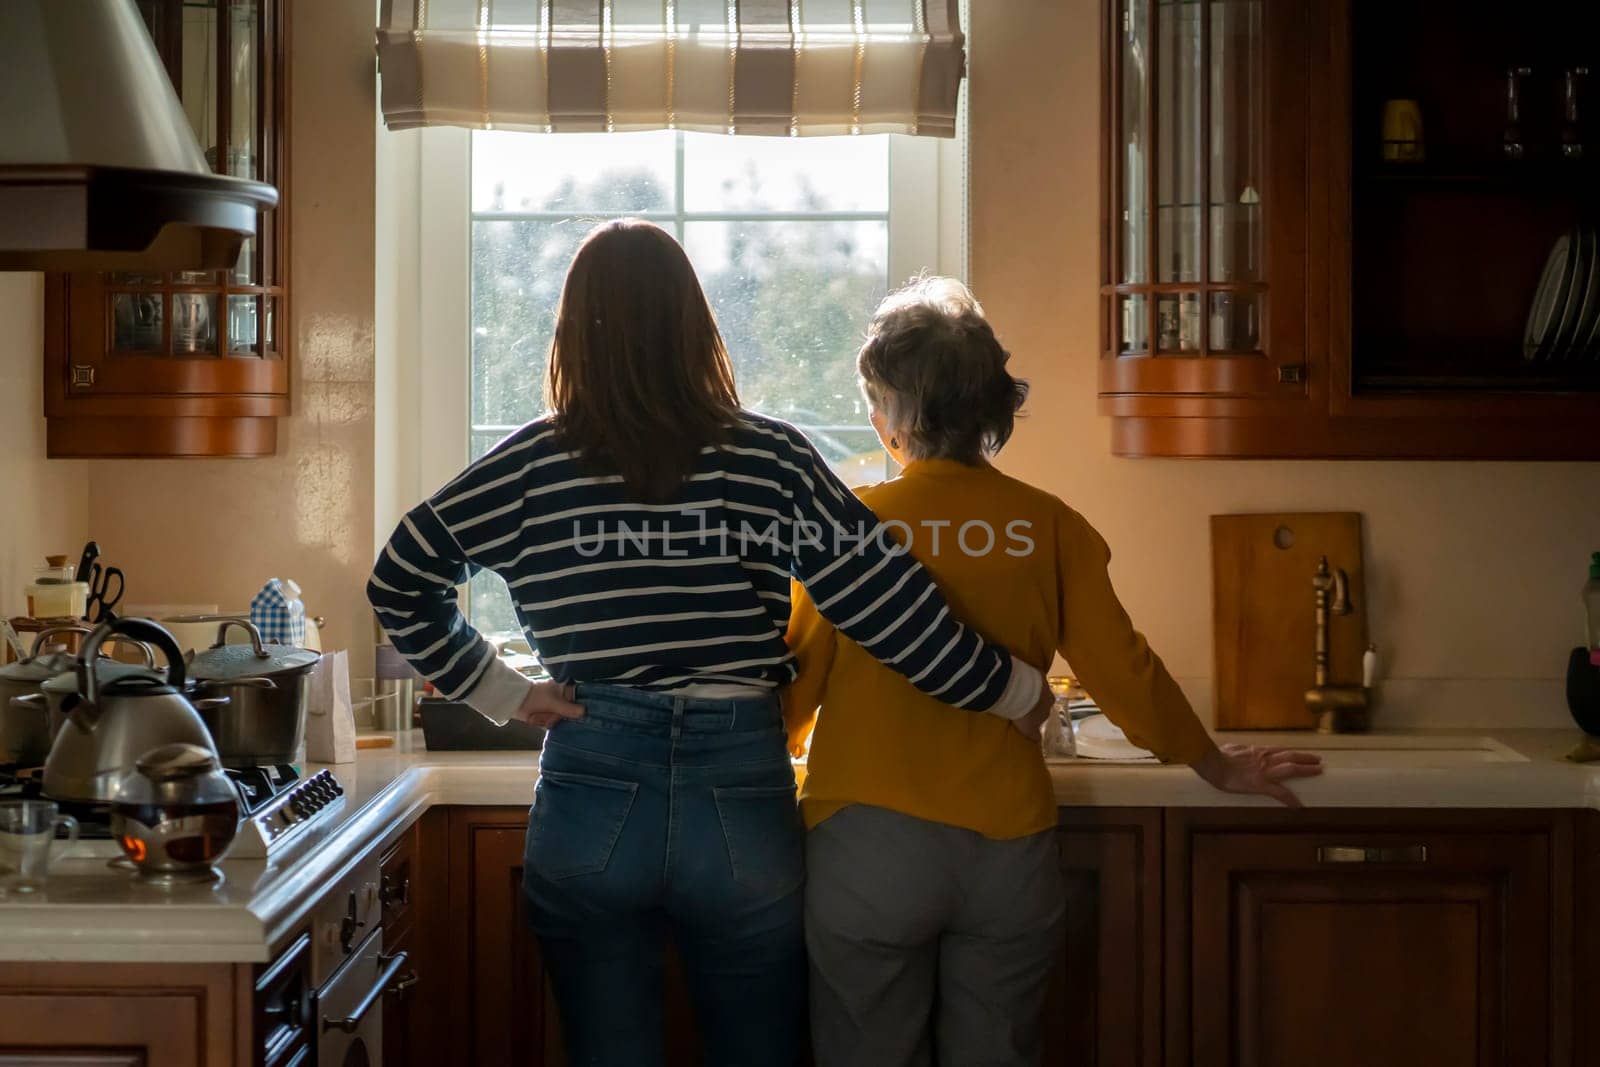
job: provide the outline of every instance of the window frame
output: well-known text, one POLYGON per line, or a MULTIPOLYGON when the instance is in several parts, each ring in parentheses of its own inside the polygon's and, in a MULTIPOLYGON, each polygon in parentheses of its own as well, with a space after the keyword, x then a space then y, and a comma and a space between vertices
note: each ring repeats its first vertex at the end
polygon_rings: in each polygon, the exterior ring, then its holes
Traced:
MULTIPOLYGON (((471 130, 439 126, 418 131, 417 201, 418 237, 417 334, 422 358, 417 361, 417 396, 429 398, 419 408, 415 424, 418 498, 456 476, 469 462, 473 434, 490 427, 474 425, 471 415, 471 240, 473 219, 492 213, 474 213, 471 204, 471 130)), ((888 276, 891 290, 923 268, 964 279, 967 274, 966 252, 965 123, 955 139, 891 137, 889 152, 888 276)), ((685 221, 877 221, 883 212, 689 212, 682 207, 683 138, 677 142, 677 186, 674 190, 675 210, 631 213, 580 212, 492 212, 494 218, 548 220, 571 218, 641 217, 660 223, 681 239, 685 221)))

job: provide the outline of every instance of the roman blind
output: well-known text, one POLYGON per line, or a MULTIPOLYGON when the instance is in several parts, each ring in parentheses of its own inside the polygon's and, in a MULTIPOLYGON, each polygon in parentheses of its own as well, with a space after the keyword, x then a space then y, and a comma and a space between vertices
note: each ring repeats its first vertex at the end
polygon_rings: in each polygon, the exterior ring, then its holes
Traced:
POLYGON ((737 134, 812 135, 889 132, 952 137, 965 54, 956 0, 382 0, 377 36, 383 115, 390 129, 445 125, 544 132, 623 131, 670 128, 737 134))

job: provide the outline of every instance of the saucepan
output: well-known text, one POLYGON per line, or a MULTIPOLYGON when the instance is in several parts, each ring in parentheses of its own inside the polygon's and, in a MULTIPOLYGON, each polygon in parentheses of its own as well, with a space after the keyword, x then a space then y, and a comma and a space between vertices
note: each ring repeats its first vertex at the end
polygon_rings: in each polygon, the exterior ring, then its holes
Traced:
MULTIPOLYGON (((93 628, 79 624, 64 624, 45 628, 37 634, 28 656, 19 662, 0 667, 0 762, 30 766, 42 763, 65 716, 59 705, 67 694, 75 691, 71 675, 75 668, 76 656, 63 650, 50 651, 47 643, 51 637, 66 634, 88 635, 93 628), (59 689, 48 686, 49 681, 66 675, 66 683, 59 689)), ((147 644, 137 643, 145 659, 144 667, 107 663, 108 672, 119 670, 131 671, 154 669, 154 652, 147 644)))
POLYGON ((295 762, 303 741, 311 671, 321 657, 315 652, 288 645, 263 643, 259 630, 244 618, 230 618, 219 623, 214 646, 194 654, 188 668, 201 696, 230 697, 228 704, 201 713, 225 766, 275 765, 295 762), (227 644, 227 630, 240 627, 249 635, 249 644, 227 644))

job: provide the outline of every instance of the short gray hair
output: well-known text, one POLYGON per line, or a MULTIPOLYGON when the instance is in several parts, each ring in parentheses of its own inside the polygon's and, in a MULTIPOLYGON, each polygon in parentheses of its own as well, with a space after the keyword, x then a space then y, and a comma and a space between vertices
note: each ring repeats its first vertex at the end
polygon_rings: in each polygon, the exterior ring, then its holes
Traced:
POLYGON ((1015 418, 1028 395, 1028 384, 1007 372, 1009 354, 1000 343, 976 299, 962 282, 948 277, 921 277, 884 299, 876 311, 857 359, 857 372, 870 401, 884 413, 895 432, 906 435, 905 449, 914 458, 945 458, 973 464, 999 451, 1013 432, 1015 418))

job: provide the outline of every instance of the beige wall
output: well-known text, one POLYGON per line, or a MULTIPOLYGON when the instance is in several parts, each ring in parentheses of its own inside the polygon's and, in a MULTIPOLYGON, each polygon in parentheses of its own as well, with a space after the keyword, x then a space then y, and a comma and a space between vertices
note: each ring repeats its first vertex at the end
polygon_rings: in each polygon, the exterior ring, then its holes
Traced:
POLYGON ((42 368, 43 286, 40 274, 0 272, 0 485, 5 501, 0 507, 0 615, 13 616, 25 613, 24 589, 47 554, 66 554, 75 565, 87 534, 86 464, 81 461, 46 461, 42 368))
POLYGON ((1494 722, 1517 716, 1564 722, 1557 680, 1569 648, 1581 641, 1579 595, 1589 551, 1600 549, 1600 464, 1288 463, 1125 460, 1109 457, 1109 423, 1094 412, 1098 267, 1099 0, 977 0, 971 6, 971 281, 1032 385, 1031 412, 1002 456, 1005 468, 1062 496, 1095 523, 1113 546, 1115 581, 1134 617, 1199 702, 1208 703, 1211 650, 1208 515, 1233 511, 1358 510, 1366 515, 1371 630, 1396 678, 1385 704, 1392 721, 1494 722))
POLYGON ((293 416, 280 421, 279 455, 267 460, 94 462, 89 465, 89 522, 108 560, 126 569, 130 603, 216 603, 224 607, 242 607, 269 576, 294 577, 303 587, 308 611, 328 618, 325 646, 351 648, 353 673, 370 668, 372 640, 363 586, 372 561, 374 184, 373 6, 294 0, 292 9, 291 214, 292 335, 295 341, 293 416))

